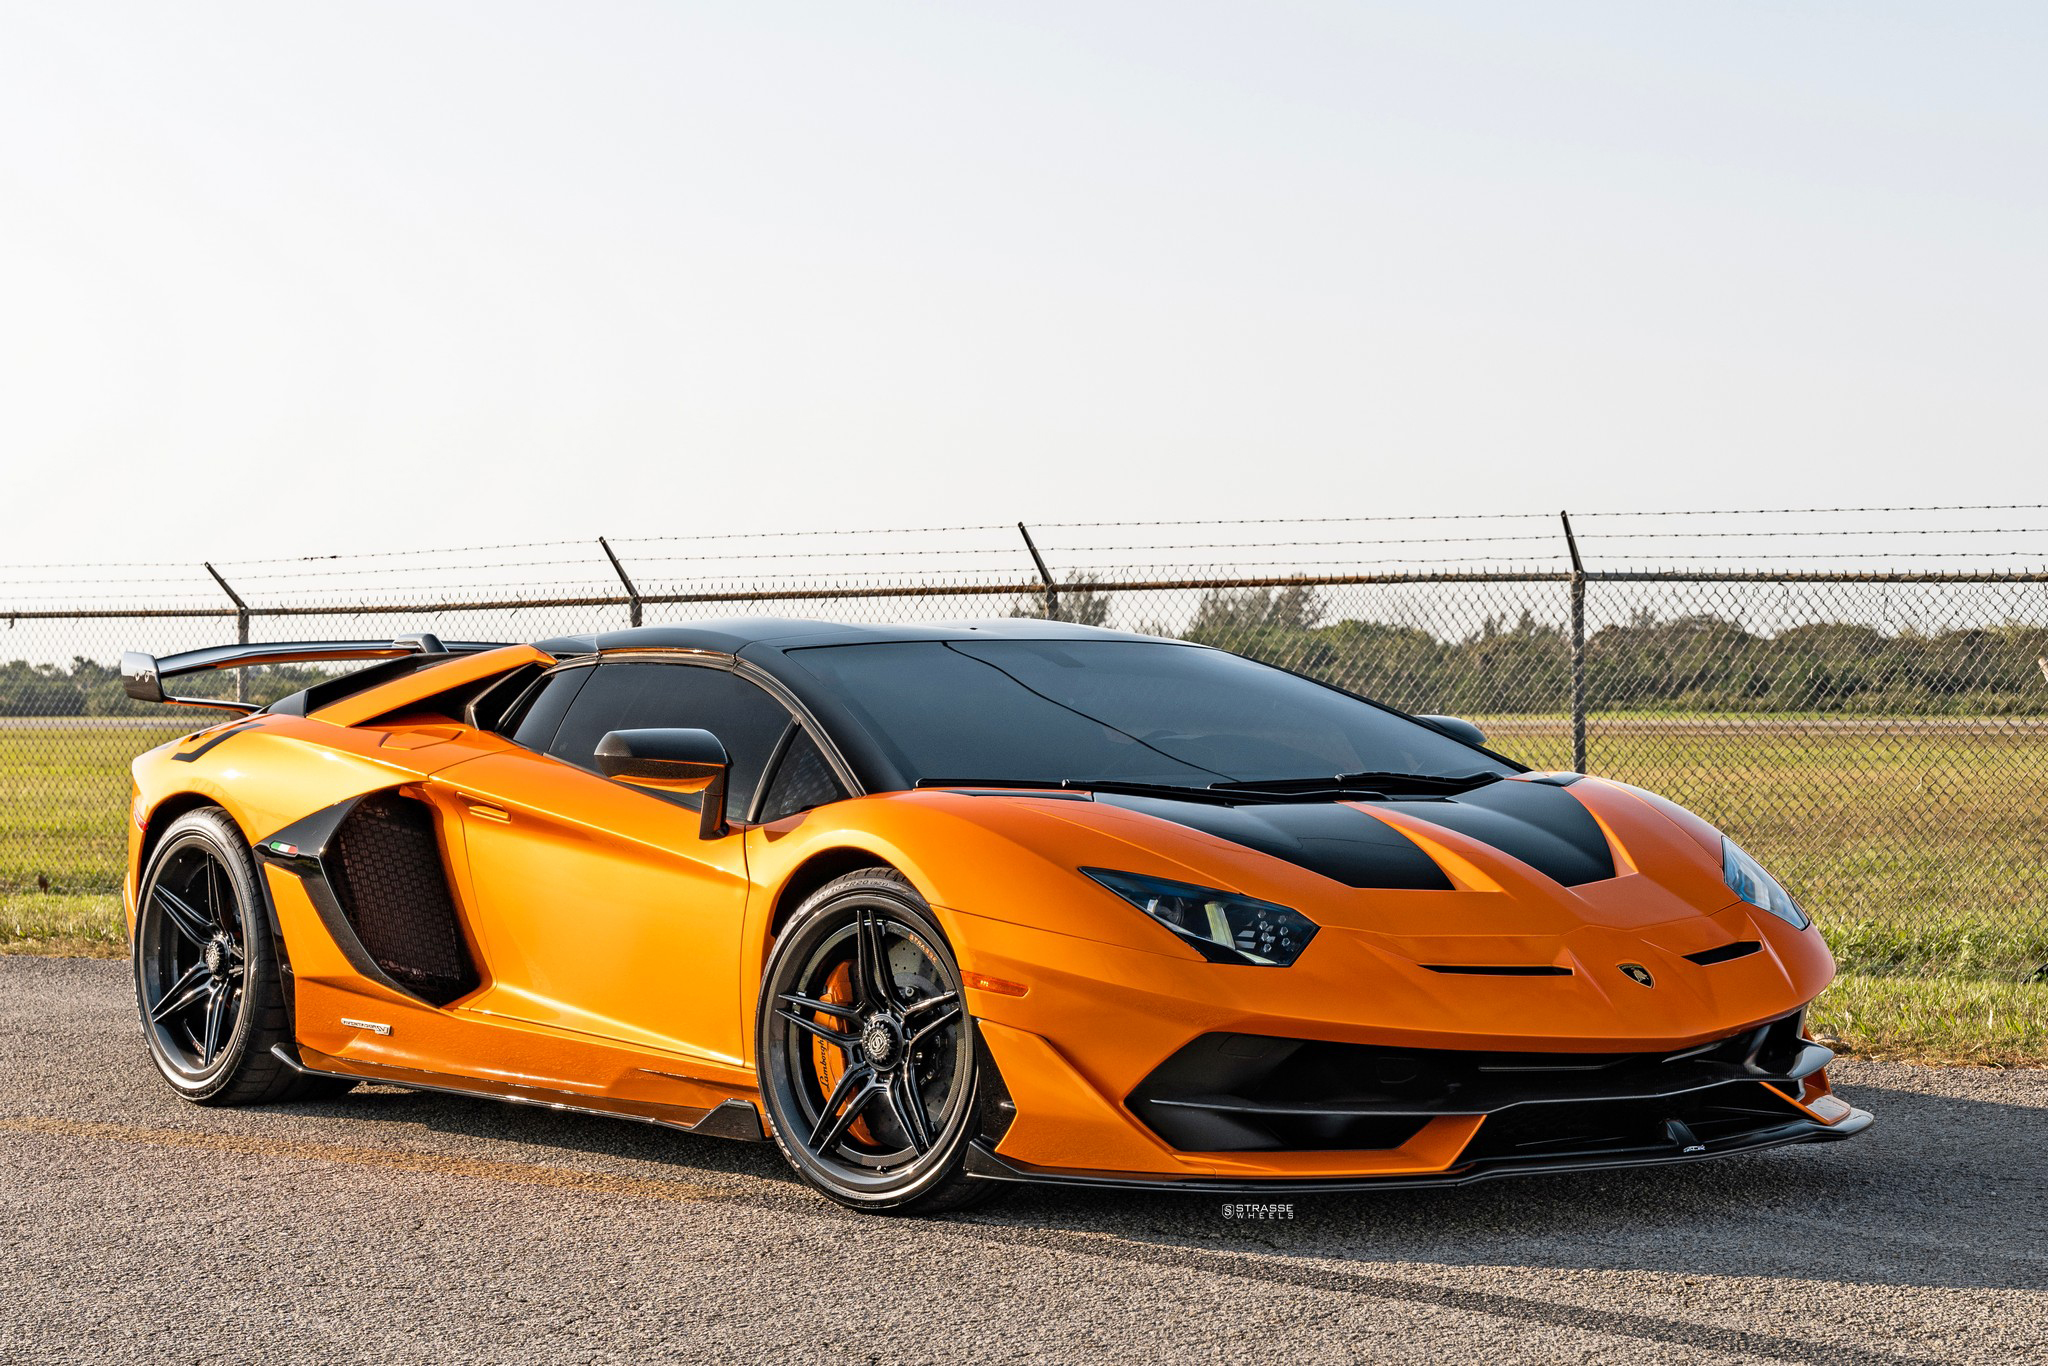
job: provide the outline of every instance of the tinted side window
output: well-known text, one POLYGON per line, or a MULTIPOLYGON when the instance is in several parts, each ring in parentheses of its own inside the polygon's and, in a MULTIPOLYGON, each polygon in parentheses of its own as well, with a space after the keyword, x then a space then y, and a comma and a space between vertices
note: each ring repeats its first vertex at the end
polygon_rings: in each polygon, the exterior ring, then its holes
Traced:
POLYGON ((594 670, 587 667, 578 667, 553 674, 542 681, 535 693, 521 704, 522 710, 508 733, 513 742, 527 748, 545 752, 551 744, 572 701, 590 678, 594 670))
POLYGON ((594 771, 593 753, 602 736, 611 730, 665 727, 701 728, 715 733, 733 759, 728 788, 728 809, 737 815, 748 810, 766 764, 792 718, 786 709, 758 686, 730 672, 703 666, 635 662, 597 665, 592 679, 578 694, 547 753, 594 771))
POLYGON ((764 823, 842 799, 847 793, 816 744, 805 731, 799 730, 792 738, 772 777, 759 819, 764 823))

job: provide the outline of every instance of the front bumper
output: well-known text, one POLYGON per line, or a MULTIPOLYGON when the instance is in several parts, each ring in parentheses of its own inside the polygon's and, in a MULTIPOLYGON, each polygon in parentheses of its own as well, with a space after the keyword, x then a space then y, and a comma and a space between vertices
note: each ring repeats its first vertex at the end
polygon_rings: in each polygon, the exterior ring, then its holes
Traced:
MULTIPOLYGON (((1357 934, 1326 931, 1292 969, 1237 968, 1127 949, 951 912, 965 970, 1029 987, 1022 997, 969 988, 969 1009, 1013 1103, 988 1137, 984 1166, 1015 1179, 1057 1180, 1059 1174, 1228 1189, 1241 1182, 1436 1183, 1532 1163, 1623 1165, 1696 1155, 1667 1145, 1566 1157, 1550 1152, 1505 1158, 1490 1149, 1512 1097, 1455 1088, 1405 1107, 1371 1088, 1245 1088, 1243 1076, 1197 1076, 1171 1096, 1149 1087, 1165 1064, 1208 1036, 1230 1035, 1344 1048, 1468 1056, 1506 1050, 1576 1061, 1616 1054, 1690 1056, 1795 1013, 1826 981, 1825 953, 1807 935, 1781 934, 1733 908, 1713 918, 1621 934, 1596 925, 1572 937, 1580 974, 1568 977, 1458 977, 1392 961, 1357 934), (1703 943, 1664 940, 1681 933, 1763 941, 1763 950, 1707 969, 1670 955, 1703 943), (1601 964, 1649 962, 1659 984, 1649 991, 1601 964), (1204 1117, 1200 1126, 1162 1122, 1163 1101, 1204 1117), (1273 1122, 1291 1101, 1322 1112, 1273 1122), (1405 1130, 1388 1119, 1420 1118, 1405 1130)), ((1817 1057, 1782 1049, 1762 1072, 1745 1068, 1739 1055, 1703 1076, 1673 1081, 1670 1067, 1645 1085, 1580 1087, 1568 1077, 1528 1101, 1646 1099, 1733 1082, 1780 1083, 1752 1126, 1708 1125, 1706 1154, 1847 1134, 1864 1124, 1828 1092, 1823 1049, 1817 1057)))
POLYGON ((988 1179, 1220 1191, 1267 1189, 1326 1190, 1464 1184, 1503 1175, 1658 1164, 1854 1135, 1871 1119, 1832 1094, 1824 1069, 1833 1054, 1803 1036, 1796 1013, 1704 1044, 1676 1050, 1606 1054, 1419 1049, 1238 1034, 1202 1034, 1121 1094, 1099 1090, 1049 1039, 984 1018, 978 1029, 1005 1096, 987 1112, 973 1170, 988 1179))

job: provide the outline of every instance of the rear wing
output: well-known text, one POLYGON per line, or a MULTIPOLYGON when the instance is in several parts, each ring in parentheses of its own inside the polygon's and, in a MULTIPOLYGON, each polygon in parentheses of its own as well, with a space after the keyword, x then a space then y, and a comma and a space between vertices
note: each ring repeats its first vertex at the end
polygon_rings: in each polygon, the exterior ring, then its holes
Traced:
POLYGON ((411 656, 448 656, 504 648, 498 643, 444 642, 432 634, 421 633, 369 641, 338 641, 227 645, 191 651, 160 658, 141 652, 124 652, 121 667, 124 691, 135 700, 223 709, 247 714, 262 710, 255 704, 238 700, 173 696, 164 691, 164 683, 171 678, 217 670, 273 664, 399 659, 411 656))

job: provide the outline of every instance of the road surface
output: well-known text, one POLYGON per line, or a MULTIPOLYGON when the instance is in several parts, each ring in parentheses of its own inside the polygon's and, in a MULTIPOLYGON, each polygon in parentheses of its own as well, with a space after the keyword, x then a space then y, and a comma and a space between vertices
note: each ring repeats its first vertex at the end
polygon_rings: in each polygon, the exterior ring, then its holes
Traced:
POLYGON ((183 1105, 156 1080, 132 1021, 125 964, 0 957, 0 1361, 23 1362, 649 1362, 667 1360, 927 1361, 1115 1358, 1127 1363, 1255 1356, 1292 1361, 2022 1361, 2048 1357, 2048 1073, 1842 1065, 1843 1089, 1879 1121, 1859 1140, 1666 1169, 1292 1202, 1292 1219, 1227 1217, 1216 1199, 1028 1191, 954 1219, 908 1220, 846 1214, 798 1187, 771 1147, 692 1138, 641 1125, 378 1087, 319 1105, 224 1112, 183 1105))

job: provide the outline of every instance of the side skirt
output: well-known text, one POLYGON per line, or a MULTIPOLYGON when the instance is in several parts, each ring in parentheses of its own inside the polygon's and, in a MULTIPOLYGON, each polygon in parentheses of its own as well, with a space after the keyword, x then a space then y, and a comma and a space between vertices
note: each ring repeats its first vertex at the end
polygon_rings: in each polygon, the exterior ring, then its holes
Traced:
POLYGON ((734 1096, 707 1110, 649 1102, 614 1099, 338 1058, 305 1048, 280 1044, 271 1049, 274 1056, 301 1074, 341 1076, 409 1088, 641 1121, 693 1134, 753 1142, 766 1141, 757 1106, 734 1096))

